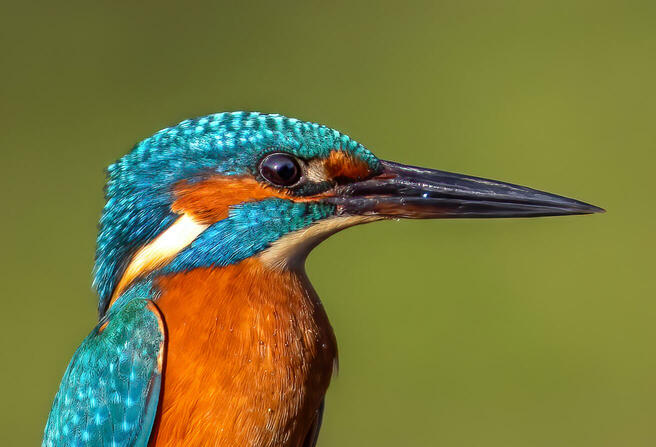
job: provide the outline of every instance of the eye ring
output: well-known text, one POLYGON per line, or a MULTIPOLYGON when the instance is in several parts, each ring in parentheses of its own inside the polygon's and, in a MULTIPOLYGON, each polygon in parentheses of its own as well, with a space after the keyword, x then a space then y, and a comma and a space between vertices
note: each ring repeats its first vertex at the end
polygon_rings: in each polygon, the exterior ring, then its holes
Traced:
POLYGON ((261 176, 267 181, 275 186, 284 187, 292 186, 299 182, 302 175, 302 171, 298 160, 290 154, 279 152, 266 155, 259 163, 258 170, 261 176))

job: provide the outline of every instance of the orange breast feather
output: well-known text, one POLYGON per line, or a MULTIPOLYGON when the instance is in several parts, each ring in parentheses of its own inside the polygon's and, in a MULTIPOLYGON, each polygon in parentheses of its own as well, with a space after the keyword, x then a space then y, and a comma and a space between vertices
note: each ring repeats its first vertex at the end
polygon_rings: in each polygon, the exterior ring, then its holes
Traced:
POLYGON ((303 274, 268 270, 256 260, 249 259, 235 265, 217 269, 199 269, 158 279, 162 293, 157 303, 163 315, 167 333, 167 347, 160 404, 149 447, 214 446, 300 447, 314 419, 330 380, 336 355, 336 345, 333 333, 322 306, 303 274))

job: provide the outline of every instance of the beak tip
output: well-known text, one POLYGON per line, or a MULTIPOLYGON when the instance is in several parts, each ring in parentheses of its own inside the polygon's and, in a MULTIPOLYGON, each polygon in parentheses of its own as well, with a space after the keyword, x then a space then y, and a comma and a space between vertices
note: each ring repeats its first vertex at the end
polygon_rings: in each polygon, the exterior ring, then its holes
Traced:
POLYGON ((590 204, 584 203, 582 207, 580 209, 580 214, 602 214, 606 213, 606 209, 590 204))

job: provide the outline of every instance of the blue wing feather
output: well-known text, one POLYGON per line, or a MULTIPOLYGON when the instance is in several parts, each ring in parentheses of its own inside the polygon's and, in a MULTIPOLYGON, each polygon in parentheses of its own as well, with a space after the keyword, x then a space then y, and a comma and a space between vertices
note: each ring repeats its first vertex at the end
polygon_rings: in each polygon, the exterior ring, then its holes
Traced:
POLYGON ((54 401, 44 434, 43 447, 79 446, 108 447, 146 447, 157 408, 161 381, 161 359, 163 355, 164 337, 160 313, 151 300, 133 299, 102 321, 83 342, 74 355, 65 373, 54 401))

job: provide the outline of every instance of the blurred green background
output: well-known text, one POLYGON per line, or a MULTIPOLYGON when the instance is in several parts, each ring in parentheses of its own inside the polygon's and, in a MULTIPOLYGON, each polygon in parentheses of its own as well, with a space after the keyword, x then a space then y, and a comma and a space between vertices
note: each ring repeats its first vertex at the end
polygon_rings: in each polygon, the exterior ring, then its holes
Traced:
POLYGON ((326 241, 309 259, 308 272, 324 301, 341 344, 341 371, 330 389, 320 446, 647 446, 656 443, 655 271, 656 3, 652 1, 453 1, 421 2, 139 2, 3 2, 0 20, 0 147, 2 151, 2 293, 0 313, 0 391, 0 446, 37 446, 57 385, 75 348, 94 325, 96 305, 90 282, 97 222, 103 202, 104 167, 129 150, 135 142, 185 118, 236 109, 276 112, 330 125, 356 138, 382 158, 510 181, 585 200, 609 209, 606 215, 527 220, 389 222, 355 228, 326 241))

